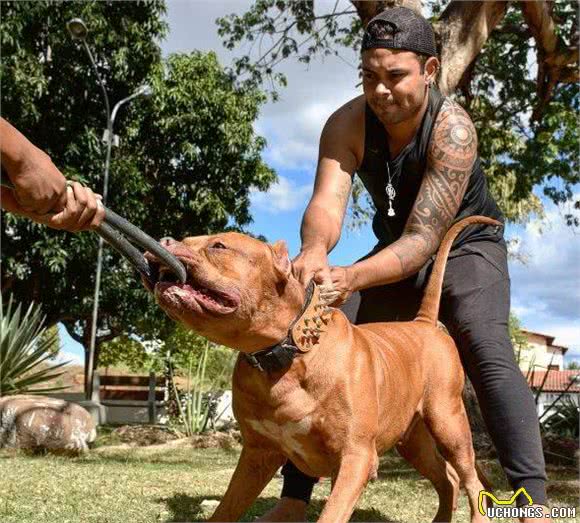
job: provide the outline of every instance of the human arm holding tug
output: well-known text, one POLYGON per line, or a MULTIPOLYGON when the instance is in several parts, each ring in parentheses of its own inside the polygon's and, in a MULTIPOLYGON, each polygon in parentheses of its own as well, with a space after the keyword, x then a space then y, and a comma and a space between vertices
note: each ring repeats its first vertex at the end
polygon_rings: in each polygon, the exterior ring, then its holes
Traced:
POLYGON ((14 188, 3 187, 0 200, 3 209, 26 217, 54 228, 74 232, 96 228, 104 218, 104 209, 99 200, 101 197, 77 182, 68 182, 47 154, 33 144, 23 135, 5 120, 0 117, 0 147, 2 167, 14 188))

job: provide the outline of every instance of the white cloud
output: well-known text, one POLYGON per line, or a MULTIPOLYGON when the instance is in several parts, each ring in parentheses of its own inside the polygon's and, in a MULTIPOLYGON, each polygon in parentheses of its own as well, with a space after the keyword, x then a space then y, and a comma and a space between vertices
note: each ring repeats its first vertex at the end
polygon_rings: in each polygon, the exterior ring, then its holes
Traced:
MULTIPOLYGON (((527 225, 521 235, 521 248, 527 255, 528 261, 525 265, 520 263, 512 263, 510 267, 514 305, 525 308, 526 317, 536 314, 549 316, 559 320, 573 321, 577 319, 580 308, 580 245, 579 236, 567 225, 558 211, 552 206, 547 213, 545 221, 541 222, 535 220, 527 225)), ((528 325, 533 330, 534 326, 528 325)))
POLYGON ((526 225, 519 235, 521 241, 519 249, 526 254, 528 261, 525 265, 517 262, 510 262, 510 273, 512 281, 512 310, 520 319, 525 328, 556 337, 555 343, 569 348, 567 359, 580 358, 580 236, 566 224, 558 208, 549 205, 545 220, 535 220, 526 225))
POLYGON ((311 195, 312 189, 312 184, 310 183, 303 185, 297 185, 292 181, 280 175, 278 182, 274 185, 266 192, 261 192, 253 191, 251 197, 252 205, 261 210, 275 214, 282 212, 293 211, 299 209, 304 209, 311 195))
POLYGON ((267 138, 268 144, 265 154, 266 161, 276 169, 299 169, 314 175, 317 163, 319 138, 325 123, 332 113, 345 103, 357 95, 357 91, 346 86, 341 89, 333 89, 331 85, 314 79, 313 84, 301 89, 291 97, 265 109, 255 129, 267 138), (326 101, 319 101, 322 92, 326 101))
POLYGON ((80 355, 69 351, 65 351, 61 350, 58 354, 54 361, 56 363, 68 362, 72 365, 80 365, 84 366, 84 358, 80 355))
MULTIPOLYGON (((357 68, 358 56, 353 50, 341 50, 341 57, 332 56, 314 59, 310 64, 301 63, 292 58, 284 61, 277 66, 276 72, 284 73, 288 79, 288 87, 279 89, 279 101, 275 103, 269 102, 263 106, 260 117, 255 126, 257 133, 267 138, 268 146, 264 154, 265 159, 273 168, 282 170, 287 169, 305 171, 313 175, 317 161, 319 136, 328 117, 344 103, 362 92, 356 86, 359 81, 357 68)), ((162 47, 164 54, 172 52, 188 52, 194 49, 215 51, 223 65, 229 65, 234 57, 244 55, 249 46, 242 46, 232 51, 226 50, 222 44, 222 38, 217 35, 217 27, 214 22, 216 18, 232 13, 243 14, 252 4, 247 0, 233 0, 222 2, 199 1, 194 3, 172 0, 168 4, 168 21, 170 25, 170 32, 162 47)), ((323 1, 323 6, 317 5, 318 9, 332 9, 333 3, 323 1)))

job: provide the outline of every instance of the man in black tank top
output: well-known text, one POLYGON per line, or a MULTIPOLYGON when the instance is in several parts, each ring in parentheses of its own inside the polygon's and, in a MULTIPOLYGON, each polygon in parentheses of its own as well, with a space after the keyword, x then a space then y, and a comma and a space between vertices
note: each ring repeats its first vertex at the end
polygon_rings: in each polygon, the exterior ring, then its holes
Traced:
MULTIPOLYGON (((477 135, 471 120, 460 106, 441 95, 433 85, 439 65, 433 31, 428 22, 410 10, 398 7, 383 12, 369 22, 362 41, 363 95, 347 103, 331 116, 323 129, 314 193, 303 218, 301 252, 293 263, 294 273, 305 285, 313 278, 328 289, 327 295, 355 323, 413 320, 416 315, 433 258, 446 231, 456 221, 471 215, 486 215, 502 222, 504 218, 490 195, 477 153, 477 135), (338 243, 354 174, 359 175, 377 208, 372 227, 379 241, 373 251, 349 267, 328 267, 327 253, 338 243)), ((508 331, 510 294, 506 247, 501 230, 486 225, 468 228, 455 240, 445 274, 440 317, 457 344, 465 371, 475 388, 482 413, 502 465, 514 491, 523 486, 536 504, 547 505, 545 468, 537 415, 532 395, 514 357, 508 331)), ((260 520, 264 521, 302 521, 316 479, 305 476, 289 461, 282 470, 285 479, 280 503, 260 520)), ((517 505, 527 504, 527 499, 521 494, 517 505)))

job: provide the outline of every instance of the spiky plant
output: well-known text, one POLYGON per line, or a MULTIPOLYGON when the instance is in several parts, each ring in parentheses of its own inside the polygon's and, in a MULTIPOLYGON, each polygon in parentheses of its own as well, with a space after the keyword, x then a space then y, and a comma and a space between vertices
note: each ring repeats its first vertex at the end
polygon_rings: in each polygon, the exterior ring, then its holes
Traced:
POLYGON ((52 392, 66 388, 62 387, 36 388, 37 386, 62 375, 64 372, 54 372, 69 363, 49 364, 44 363, 54 355, 50 348, 54 345, 56 334, 42 336, 47 330, 43 327, 45 318, 42 314, 40 305, 31 303, 23 316, 21 304, 16 304, 11 295, 6 306, 0 293, 0 396, 28 393, 33 394, 52 392))

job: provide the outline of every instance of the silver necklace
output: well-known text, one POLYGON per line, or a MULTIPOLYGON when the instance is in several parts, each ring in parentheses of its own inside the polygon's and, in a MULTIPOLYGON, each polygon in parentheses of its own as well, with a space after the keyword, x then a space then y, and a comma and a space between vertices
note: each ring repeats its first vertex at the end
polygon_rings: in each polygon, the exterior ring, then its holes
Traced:
POLYGON ((388 183, 386 187, 386 194, 388 198, 389 208, 387 214, 391 217, 395 216, 395 212, 392 205, 396 195, 395 187, 392 184, 392 179, 389 164, 387 160, 386 165, 387 169, 388 183))

